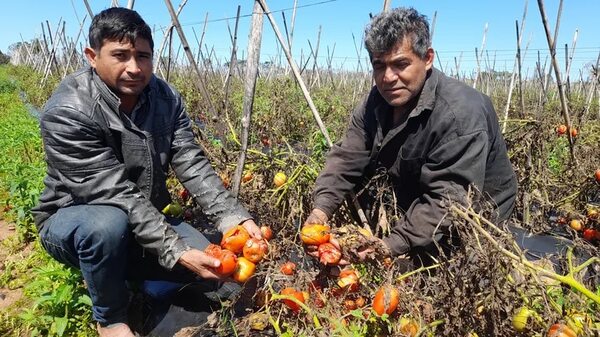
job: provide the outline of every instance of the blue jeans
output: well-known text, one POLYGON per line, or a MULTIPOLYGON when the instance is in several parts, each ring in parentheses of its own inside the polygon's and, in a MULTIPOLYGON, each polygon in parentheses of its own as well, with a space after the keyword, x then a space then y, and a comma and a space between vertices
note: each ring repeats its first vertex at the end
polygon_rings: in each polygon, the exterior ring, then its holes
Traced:
MULTIPOLYGON (((130 230, 126 213, 120 209, 112 206, 96 205, 77 205, 60 209, 43 224, 39 233, 42 245, 52 257, 63 263, 80 269, 85 280, 93 305, 93 316, 102 326, 127 321, 127 312, 129 300, 127 281, 159 280, 182 283, 199 282, 199 277, 178 264, 171 271, 161 267, 156 256, 146 253, 136 241, 130 230)), ((172 227, 189 246, 202 250, 211 242, 190 225, 178 219, 170 218, 168 220, 172 227)))

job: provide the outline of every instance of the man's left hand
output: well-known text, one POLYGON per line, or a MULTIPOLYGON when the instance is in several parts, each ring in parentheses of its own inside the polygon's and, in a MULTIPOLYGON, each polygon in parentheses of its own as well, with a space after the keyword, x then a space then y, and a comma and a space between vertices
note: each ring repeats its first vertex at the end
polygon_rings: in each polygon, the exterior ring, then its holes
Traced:
POLYGON ((244 221, 241 225, 247 230, 251 237, 256 238, 260 240, 262 237, 261 231, 257 224, 251 219, 247 219, 249 220, 244 221))

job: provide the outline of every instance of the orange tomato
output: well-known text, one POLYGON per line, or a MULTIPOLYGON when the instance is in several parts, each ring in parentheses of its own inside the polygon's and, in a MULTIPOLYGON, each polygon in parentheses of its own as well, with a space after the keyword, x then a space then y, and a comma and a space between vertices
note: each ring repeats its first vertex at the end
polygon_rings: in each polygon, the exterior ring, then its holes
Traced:
POLYGON ((592 241, 598 237, 598 234, 596 230, 591 228, 590 228, 583 230, 583 238, 586 240, 591 242, 592 241))
POLYGON ((357 305, 355 301, 351 299, 347 299, 345 300, 344 301, 344 305, 345 309, 349 311, 357 309, 357 305))
POLYGON ((258 263, 264 256, 268 250, 268 246, 265 240, 261 240, 254 238, 250 238, 252 239, 247 240, 243 248, 243 256, 253 263, 258 263))
POLYGON ((296 264, 290 261, 288 261, 281 266, 280 270, 283 274, 288 275, 292 275, 295 273, 296 265, 296 264))
MULTIPOLYGON (((302 292, 290 287, 286 288, 281 291, 281 295, 285 295, 290 296, 296 299, 302 303, 305 303, 305 296, 302 292)), ((285 305, 289 307, 292 311, 297 312, 301 309, 300 305, 293 301, 288 299, 284 299, 283 301, 285 305)))
POLYGON ((556 132, 560 135, 562 135, 566 133, 567 131, 567 126, 563 124, 560 125, 556 128, 556 132))
POLYGON ((226 232, 223 236, 221 243, 221 247, 229 250, 237 254, 242 253, 244 246, 246 242, 250 237, 250 236, 246 229, 243 226, 239 225, 232 228, 226 232))
POLYGON ((594 173, 595 178, 596 182, 600 183, 600 169, 596 169, 594 173))
POLYGON ((330 227, 326 225, 320 224, 306 224, 301 230, 300 237, 304 244, 309 245, 319 245, 324 243, 329 242, 330 236, 330 227))
POLYGON ((412 337, 416 336, 419 330, 419 324, 413 319, 405 317, 402 317, 399 322, 399 328, 401 333, 406 336, 412 337))
POLYGON ((229 188, 231 182, 229 176, 224 172, 223 172, 219 174, 219 176, 225 188, 229 188))
POLYGON ((264 225, 260 227, 262 237, 266 240, 269 241, 272 239, 273 235, 273 233, 270 227, 265 225, 264 225))
POLYGON ((339 273, 337 284, 341 289, 345 289, 349 292, 354 292, 358 290, 360 284, 359 281, 359 276, 357 272, 353 269, 344 269, 339 273))
POLYGON ((572 229, 576 231, 580 231, 583 229, 583 225, 581 221, 577 219, 572 219, 569 223, 569 225, 572 229))
POLYGON ((572 138, 573 138, 577 137, 578 133, 577 129, 575 128, 571 128, 570 133, 572 138))
POLYGON ((355 300, 355 302, 358 308, 359 307, 363 307, 366 303, 365 298, 361 296, 358 296, 355 300))
POLYGON ((547 337, 577 337, 576 333, 570 328, 566 325, 558 323, 552 325, 549 329, 547 333, 547 337))
POLYGON ((253 173, 251 171, 247 171, 243 176, 242 178, 242 182, 245 183, 251 180, 252 180, 253 176, 253 173))
POLYGON ((341 259, 342 254, 340 250, 335 247, 332 243, 326 242, 318 246, 318 250, 319 258, 320 262, 325 265, 337 265, 341 259))
POLYGON ((398 305, 399 301, 399 293, 397 289, 390 285, 384 285, 377 291, 373 300, 372 306, 374 311, 380 316, 385 313, 389 315, 393 313, 396 309, 398 305))
POLYGON ((232 278, 236 281, 242 283, 247 281, 254 273, 256 268, 255 264, 244 257, 238 257, 236 267, 233 273, 232 278))
POLYGON ((213 257, 217 258, 220 262, 220 266, 214 269, 216 273, 220 275, 225 276, 231 275, 234 271, 236 267, 237 258, 235 254, 228 250, 224 250, 219 246, 215 244, 209 244, 209 246, 205 249, 205 253, 213 257))
POLYGON ((287 180, 287 176, 283 172, 279 172, 274 176, 273 181, 274 185, 278 188, 285 184, 287 180))

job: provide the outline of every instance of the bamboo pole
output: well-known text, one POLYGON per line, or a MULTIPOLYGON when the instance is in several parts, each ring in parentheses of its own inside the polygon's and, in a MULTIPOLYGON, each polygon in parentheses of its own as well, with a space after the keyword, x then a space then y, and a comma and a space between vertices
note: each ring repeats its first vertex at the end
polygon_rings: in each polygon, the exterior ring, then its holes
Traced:
MULTIPOLYGON (((590 87, 586 96, 585 108, 582 114, 582 122, 586 118, 589 111, 598 82, 600 79, 600 73, 599 69, 600 63, 600 54, 599 52, 595 66, 593 69, 592 77, 590 81, 590 87)), ((600 104, 600 97, 599 99, 599 106, 600 104)), ((598 117, 600 118, 600 113, 598 117)))
POLYGON ((193 81, 202 94, 208 106, 208 109, 212 115, 213 118, 217 118, 217 113, 215 109, 210 96, 203 82, 201 73, 195 60, 190 50, 190 48, 180 24, 178 18, 172 5, 170 0, 165 0, 168 9, 171 16, 172 21, 175 25, 177 31, 182 45, 188 60, 198 76, 198 81, 193 81))
POLYGON ((90 17, 92 18, 94 17, 94 13, 92 11, 90 6, 88 2, 88 0, 83 0, 87 11, 90 17))
MULTIPOLYGON (((154 65, 153 73, 157 73, 161 63, 162 63, 162 54, 167 40, 171 36, 174 26, 172 22, 171 22, 169 26, 163 33, 163 38, 157 53, 158 57, 157 61, 154 65)), ((183 8, 186 4, 188 0, 182 0, 180 4, 176 13, 177 18, 181 12, 183 8)))
POLYGON ((260 53, 263 25, 263 8, 259 2, 259 0, 255 0, 254 5, 248 44, 248 55, 246 65, 244 92, 242 112, 242 125, 241 148, 233 181, 232 188, 232 193, 236 198, 239 194, 239 190, 247 151, 250 125, 259 63, 260 59, 260 53))
POLYGON ((517 54, 518 74, 519 93, 520 103, 520 111, 519 115, 521 119, 525 119, 525 107, 523 91, 522 70, 521 55, 521 51, 520 44, 522 33, 522 29, 520 32, 519 27, 518 20, 516 20, 515 23, 517 39, 519 41, 517 44, 517 54))
POLYGON ((83 30, 83 27, 87 18, 87 14, 83 19, 80 25, 79 31, 69 55, 65 69, 64 68, 63 78, 65 77, 70 66, 71 61, 76 49, 76 46, 83 30))
POLYGON ((227 114, 228 108, 228 101, 230 88, 230 84, 232 73, 234 70, 234 66, 237 62, 237 37, 239 20, 240 16, 241 6, 238 4, 235 25, 233 34, 230 33, 231 40, 232 44, 232 50, 228 69, 224 85, 224 98, 223 102, 224 110, 227 114))
POLYGON ((391 0, 384 0, 383 7, 383 12, 389 11, 391 2, 391 0))
POLYGON ((480 70, 480 59, 483 55, 483 50, 485 49, 486 39, 488 27, 488 23, 486 23, 484 27, 484 31, 483 36, 481 48, 481 55, 479 55, 476 48, 475 52, 476 56, 477 70, 473 83, 473 88, 476 88, 479 76, 480 70))
MULTIPOLYGON (((570 100, 571 95, 570 86, 570 74, 573 56, 574 57, 578 35, 578 29, 576 29, 574 35, 571 50, 571 54, 567 53, 565 58, 566 62, 566 78, 567 92, 567 96, 570 100)), ((565 43, 565 47, 567 50, 567 46, 565 43)))
POLYGON ((134 4, 135 4, 135 0, 128 0, 127 9, 133 10, 134 4))
MULTIPOLYGON (((538 0, 538 5, 546 34, 548 45, 550 49, 551 59, 554 70, 560 98, 563 118, 567 126, 567 135, 569 142, 569 146, 572 162, 577 165, 577 161, 575 156, 573 138, 571 135, 571 131, 572 127, 563 84, 561 78, 560 70, 556 56, 555 41, 550 34, 550 31, 544 7, 543 0, 538 0)), ((557 35, 557 29, 554 34, 557 35)), ((558 21, 557 26, 558 28, 558 21)))

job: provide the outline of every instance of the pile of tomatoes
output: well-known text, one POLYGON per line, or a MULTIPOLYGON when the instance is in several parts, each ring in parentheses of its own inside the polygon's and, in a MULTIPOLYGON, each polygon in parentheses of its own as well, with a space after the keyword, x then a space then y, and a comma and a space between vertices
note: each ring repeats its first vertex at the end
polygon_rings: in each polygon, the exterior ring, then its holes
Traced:
MULTIPOLYGON (((585 218, 572 218, 568 224, 570 228, 580 233, 585 240, 594 243, 600 241, 600 230, 597 228, 600 228, 600 215, 599 211, 595 208, 588 208, 586 212, 585 218)), ((560 218, 558 223, 566 222, 566 218, 560 218)))
POLYGON ((237 225, 224 234, 220 245, 211 244, 205 249, 205 253, 220 260, 220 266, 215 268, 215 272, 223 277, 230 276, 236 281, 242 283, 247 281, 254 273, 256 269, 256 264, 260 262, 268 252, 268 242, 272 237, 272 230, 267 226, 261 226, 262 239, 251 238, 247 230, 242 225, 237 225))

